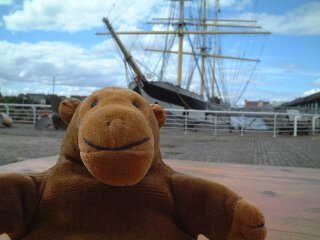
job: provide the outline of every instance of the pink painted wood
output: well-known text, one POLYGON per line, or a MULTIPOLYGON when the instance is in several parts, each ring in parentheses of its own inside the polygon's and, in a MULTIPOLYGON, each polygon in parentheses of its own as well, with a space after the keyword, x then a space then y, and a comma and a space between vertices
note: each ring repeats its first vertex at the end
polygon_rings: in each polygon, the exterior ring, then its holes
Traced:
MULTIPOLYGON (((224 184, 261 208, 265 214, 268 231, 268 240, 316 240, 320 239, 320 169, 294 168, 250 165, 230 164, 224 164, 203 162, 174 160, 166 160, 166 163, 178 171, 224 184)), ((57 155, 49 158, 29 160, 0 167, 0 173, 9 172, 44 171, 53 165, 57 159, 57 155)), ((198 239, 204 240, 206 237, 200 236, 198 239)), ((0 240, 7 239, 0 236, 0 240)))

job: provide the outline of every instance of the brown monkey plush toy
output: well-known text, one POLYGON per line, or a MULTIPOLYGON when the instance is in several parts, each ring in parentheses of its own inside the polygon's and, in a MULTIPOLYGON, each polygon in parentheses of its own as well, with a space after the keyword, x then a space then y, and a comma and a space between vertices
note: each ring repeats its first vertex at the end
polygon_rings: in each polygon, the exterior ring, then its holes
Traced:
POLYGON ((50 170, 36 174, 23 174, 13 173, 0 175, 0 233, 7 233, 12 239, 35 240, 111 240, 150 239, 179 240, 196 239, 200 233, 213 240, 265 240, 266 232, 265 224, 262 212, 235 193, 220 184, 189 176, 176 172, 164 163, 161 156, 159 144, 159 130, 165 121, 166 113, 159 105, 149 105, 145 99, 131 90, 120 88, 104 88, 93 93, 82 102, 75 99, 67 99, 60 104, 59 115, 69 125, 61 149, 59 160, 50 170))

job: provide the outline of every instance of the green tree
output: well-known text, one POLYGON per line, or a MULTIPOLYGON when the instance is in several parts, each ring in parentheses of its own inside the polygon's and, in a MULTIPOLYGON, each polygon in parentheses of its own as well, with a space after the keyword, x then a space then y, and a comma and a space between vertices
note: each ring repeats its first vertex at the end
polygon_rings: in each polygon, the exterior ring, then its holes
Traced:
POLYGON ((23 103, 26 104, 35 104, 36 102, 30 98, 25 96, 21 94, 18 96, 5 96, 2 98, 2 102, 5 103, 15 103, 19 104, 23 103))

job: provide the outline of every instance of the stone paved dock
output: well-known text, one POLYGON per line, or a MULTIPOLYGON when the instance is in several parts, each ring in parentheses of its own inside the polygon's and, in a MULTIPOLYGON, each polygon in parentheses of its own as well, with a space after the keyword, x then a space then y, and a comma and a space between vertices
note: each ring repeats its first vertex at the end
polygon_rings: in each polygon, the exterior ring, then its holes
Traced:
MULTIPOLYGON (((259 165, 278 166, 300 167, 309 168, 320 168, 320 135, 313 136, 305 135, 294 137, 290 135, 281 135, 275 138, 267 135, 248 134, 241 137, 238 133, 227 133, 216 135, 211 132, 191 132, 185 133, 181 130, 167 129, 161 129, 161 147, 163 158, 168 159, 192 160, 196 161, 259 165)), ((65 132, 51 129, 43 131, 38 131, 34 129, 32 125, 16 124, 10 128, 0 127, 0 165, 21 161, 28 159, 51 156, 59 154, 61 142, 65 132)))
POLYGON ((165 129, 162 132, 161 145, 164 158, 169 159, 194 160, 198 161, 228 163, 279 166, 315 168, 320 168, 320 136, 311 136, 305 135, 294 137, 291 135, 282 135, 275 138, 269 135, 250 134, 243 136, 236 134, 226 134, 215 135, 211 132, 189 132, 185 134, 181 131, 165 129))

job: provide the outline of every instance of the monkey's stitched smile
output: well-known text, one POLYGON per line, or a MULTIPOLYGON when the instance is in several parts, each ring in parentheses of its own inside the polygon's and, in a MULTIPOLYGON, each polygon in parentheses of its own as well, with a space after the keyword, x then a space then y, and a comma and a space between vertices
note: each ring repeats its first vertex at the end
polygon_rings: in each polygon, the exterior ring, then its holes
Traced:
POLYGON ((133 143, 122 146, 116 147, 106 147, 97 145, 91 142, 85 138, 84 139, 85 144, 89 145, 89 146, 94 148, 98 150, 107 151, 120 151, 125 150, 141 145, 150 140, 150 138, 148 137, 143 138, 143 139, 133 143))

